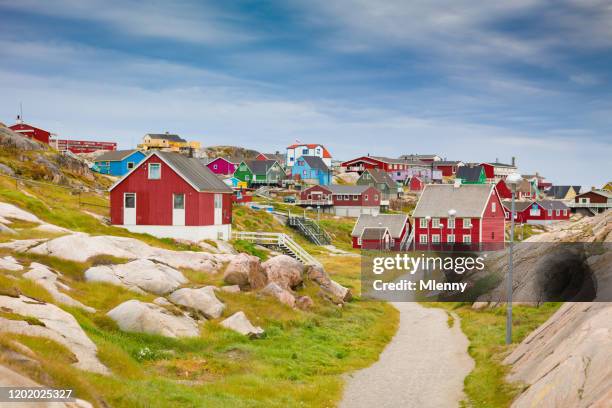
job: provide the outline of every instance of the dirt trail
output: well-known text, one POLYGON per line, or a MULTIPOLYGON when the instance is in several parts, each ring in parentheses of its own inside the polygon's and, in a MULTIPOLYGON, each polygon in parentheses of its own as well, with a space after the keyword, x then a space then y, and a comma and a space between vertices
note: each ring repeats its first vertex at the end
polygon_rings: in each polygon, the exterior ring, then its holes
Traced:
POLYGON ((452 328, 448 328, 448 315, 441 309, 426 308, 414 302, 392 303, 400 312, 400 326, 395 336, 375 364, 350 376, 340 408, 360 408, 407 407, 432 408, 458 407, 463 395, 463 383, 465 376, 474 368, 474 362, 467 353, 468 341, 460 328, 460 323, 456 317, 452 328))

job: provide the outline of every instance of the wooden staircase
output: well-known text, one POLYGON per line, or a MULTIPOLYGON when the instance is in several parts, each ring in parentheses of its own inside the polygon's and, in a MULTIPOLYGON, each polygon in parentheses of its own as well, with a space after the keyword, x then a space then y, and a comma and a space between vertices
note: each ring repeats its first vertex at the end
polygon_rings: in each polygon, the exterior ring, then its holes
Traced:
POLYGON ((296 216, 289 214, 287 217, 287 225, 296 229, 310 241, 317 245, 327 245, 331 244, 331 238, 327 232, 316 221, 305 216, 296 216))
POLYGON ((311 255, 298 244, 288 235, 283 233, 261 232, 233 232, 232 237, 235 239, 248 241, 262 246, 278 248, 284 253, 296 259, 305 265, 310 266, 320 266, 321 264, 311 255))

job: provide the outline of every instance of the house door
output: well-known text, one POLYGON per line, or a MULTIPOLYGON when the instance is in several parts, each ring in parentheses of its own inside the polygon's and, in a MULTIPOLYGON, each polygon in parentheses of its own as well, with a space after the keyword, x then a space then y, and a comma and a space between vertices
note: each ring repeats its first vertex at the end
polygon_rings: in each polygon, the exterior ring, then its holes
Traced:
POLYGON ((222 200, 223 195, 221 194, 215 194, 214 197, 214 224, 216 225, 220 225, 222 224, 223 206, 223 198, 222 200))
POLYGON ((124 193, 124 204, 123 225, 136 225, 136 193, 124 193))
POLYGON ((181 194, 173 194, 173 202, 172 221, 172 225, 177 226, 185 226, 185 194, 179 193, 181 194))

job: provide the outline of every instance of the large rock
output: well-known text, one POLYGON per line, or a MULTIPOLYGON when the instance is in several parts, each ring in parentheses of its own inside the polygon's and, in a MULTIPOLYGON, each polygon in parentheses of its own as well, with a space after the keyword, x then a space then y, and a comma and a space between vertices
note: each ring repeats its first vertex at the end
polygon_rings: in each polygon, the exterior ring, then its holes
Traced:
POLYGON ((285 255, 280 255, 272 258, 261 264, 264 272, 267 278, 267 282, 273 282, 277 284, 282 288, 288 290, 294 289, 303 282, 303 277, 304 267, 302 263, 292 257, 285 255))
POLYGON ((337 303, 342 303, 350 301, 352 298, 352 294, 350 290, 331 279, 325 271, 322 266, 317 265, 315 266, 309 266, 307 272, 308 278, 318 284, 321 288, 331 300, 337 303))
POLYGON ((223 321, 221 323, 222 326, 229 329, 237 332, 244 335, 252 337, 258 337, 264 334, 264 330, 260 327, 253 326, 244 313, 245 312, 239 311, 223 321))
POLYGON ((215 319, 220 317, 225 309, 225 305, 217 299, 212 286, 208 286, 197 289, 185 288, 179 289, 169 295, 168 299, 173 303, 196 311, 202 313, 207 319, 215 319))
POLYGON ((49 148, 48 145, 43 144, 25 137, 20 133, 16 132, 11 129, 0 124, 0 145, 6 147, 15 148, 19 150, 45 150, 49 148))
POLYGON ((141 302, 137 300, 129 300, 119 305, 106 314, 116 322, 121 330, 129 332, 136 332, 154 334, 169 337, 195 337, 199 336, 199 330, 197 322, 188 316, 174 314, 165 308, 155 304, 141 302))
POLYGON ((258 257, 246 254, 247 253, 242 253, 233 257, 226 267, 224 274, 224 281, 230 285, 238 285, 242 288, 247 288, 250 286, 258 286, 266 279, 258 257), (252 281, 254 285, 250 285, 252 281))
POLYGON ((15 271, 20 271, 24 269, 24 268, 14 257, 10 256, 6 256, 2 258, 0 258, 0 269, 4 270, 15 271))
POLYGON ((99 255, 111 255, 117 257, 131 259, 151 259, 168 265, 174 268, 184 268, 213 273, 219 270, 225 262, 230 260, 235 256, 223 254, 212 254, 201 252, 168 250, 151 246, 139 240, 132 238, 112 236, 92 236, 82 233, 75 233, 50 240, 30 249, 31 253, 54 256, 78 262, 83 262, 92 257, 99 255))
POLYGON ((57 302, 70 306, 77 307, 85 310, 90 313, 95 313, 95 309, 84 304, 74 299, 62 291, 69 291, 72 289, 58 280, 61 275, 51 270, 45 265, 34 262, 30 264, 30 270, 23 275, 23 277, 35 282, 46 289, 57 302))
MULTIPOLYGON (((612 311, 612 303, 566 303, 546 322, 532 333, 503 361, 513 366, 508 380, 525 382, 529 387, 513 402, 512 407, 518 408, 529 407, 556 408, 591 407, 599 403, 601 407, 607 406, 605 402, 612 388, 612 311)), ((607 399, 607 404, 612 400, 607 399)))
POLYGON ((38 217, 11 204, 3 202, 0 202, 0 223, 6 224, 11 222, 6 218, 11 218, 29 222, 37 223, 41 224, 44 222, 38 218, 38 217))
POLYGON ((261 290, 262 294, 274 297, 282 303, 287 305, 291 307, 294 307, 296 303, 296 299, 294 295, 288 290, 284 289, 274 282, 270 282, 266 287, 261 290))
POLYGON ((90 281, 107 282, 113 284, 126 287, 137 292, 147 292, 160 295, 172 292, 188 281, 181 272, 166 265, 154 262, 147 259, 140 259, 123 264, 111 265, 102 265, 89 268, 85 273, 85 280, 90 281))
POLYGON ((11 320, 0 317, 0 332, 6 332, 30 336, 47 338, 63 345, 75 355, 77 362, 73 365, 83 370, 104 374, 108 374, 109 370, 97 358, 97 347, 87 336, 73 316, 54 305, 42 302, 23 296, 16 297, 0 296, 0 309, 26 317, 34 317, 44 325, 35 324, 24 320, 11 320))

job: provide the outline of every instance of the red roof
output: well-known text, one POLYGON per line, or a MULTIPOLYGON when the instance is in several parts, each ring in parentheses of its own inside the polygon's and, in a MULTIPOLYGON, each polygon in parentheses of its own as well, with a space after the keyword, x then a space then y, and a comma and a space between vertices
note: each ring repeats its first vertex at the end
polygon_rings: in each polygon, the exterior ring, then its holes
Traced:
POLYGON ((293 144, 289 146, 288 145, 287 149, 294 149, 298 147, 305 146, 309 148, 309 149, 313 149, 317 147, 321 147, 323 151, 323 157, 326 158, 330 158, 332 157, 328 150, 322 145, 320 144, 293 144))

